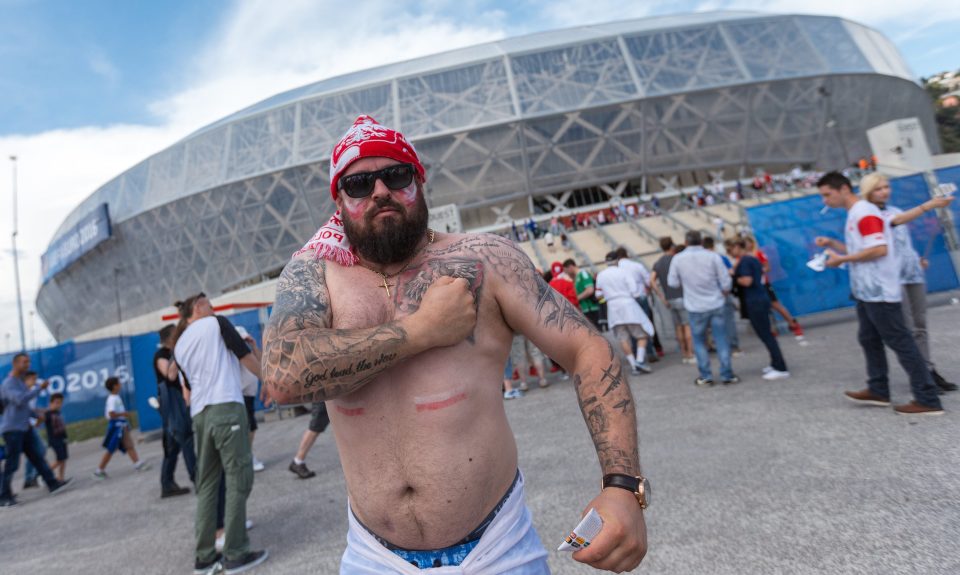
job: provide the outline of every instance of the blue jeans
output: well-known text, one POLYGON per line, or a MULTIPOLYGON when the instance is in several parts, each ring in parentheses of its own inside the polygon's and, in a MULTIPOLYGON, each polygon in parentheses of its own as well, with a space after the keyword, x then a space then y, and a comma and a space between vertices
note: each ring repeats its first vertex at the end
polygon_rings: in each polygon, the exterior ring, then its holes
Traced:
MULTIPOLYGON (((42 457, 45 457, 47 446, 43 441, 39 433, 35 427, 31 427, 29 434, 32 437, 27 437, 24 441, 32 441, 36 452, 40 453, 42 457)), ((36 467, 28 459, 25 466, 24 475, 25 482, 31 482, 36 479, 39 473, 36 467)))
POLYGON ((176 484, 174 479, 178 456, 182 455, 190 480, 195 483, 195 476, 196 460, 193 434, 189 417, 189 412, 181 395, 175 391, 171 392, 166 385, 162 385, 159 390, 164 436, 164 456, 161 468, 161 485, 163 490, 172 490, 176 484))
POLYGON ((49 491, 60 485, 43 458, 43 453, 39 453, 30 437, 30 430, 27 431, 9 431, 2 433, 6 446, 6 458, 4 462, 4 468, 0 485, 0 501, 12 499, 13 495, 11 488, 11 482, 19 466, 21 453, 36 467, 43 478, 49 491))
POLYGON ((720 375, 723 380, 728 380, 734 377, 731 360, 731 350, 727 335, 727 330, 725 318, 725 305, 705 312, 698 312, 688 311, 695 353, 700 377, 704 379, 713 380, 712 371, 706 337, 708 326, 712 331, 720 364, 720 375))
POLYGON ((917 403, 928 407, 941 408, 941 404, 933 381, 911 331, 906 327, 900 303, 872 302, 857 301, 856 307, 859 323, 858 339, 865 355, 868 378, 868 387, 872 393, 886 399, 890 399, 888 368, 884 345, 889 346, 896 354, 899 362, 908 375, 914 399, 917 403))

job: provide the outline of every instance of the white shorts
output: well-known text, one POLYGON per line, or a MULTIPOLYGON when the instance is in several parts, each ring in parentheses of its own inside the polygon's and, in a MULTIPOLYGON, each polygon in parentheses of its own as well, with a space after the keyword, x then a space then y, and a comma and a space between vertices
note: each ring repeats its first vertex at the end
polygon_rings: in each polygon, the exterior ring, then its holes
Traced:
MULTIPOLYGON (((549 575, 546 551, 532 523, 530 510, 526 507, 522 473, 517 484, 499 512, 484 532, 477 545, 459 566, 447 566, 428 569, 432 575, 549 575)), ((417 575, 423 572, 410 564, 385 547, 357 521, 348 504, 349 529, 347 536, 347 546, 342 557, 340 575, 417 575)))

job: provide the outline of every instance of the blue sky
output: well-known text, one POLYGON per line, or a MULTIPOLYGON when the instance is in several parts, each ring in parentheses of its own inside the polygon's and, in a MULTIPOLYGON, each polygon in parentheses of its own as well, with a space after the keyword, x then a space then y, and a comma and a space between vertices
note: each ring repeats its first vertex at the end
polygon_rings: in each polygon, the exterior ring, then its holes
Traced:
MULTIPOLYGON (((163 120, 151 108, 151 104, 185 87, 191 79, 186 72, 238 4, 208 0, 155 2, 0 0, 0 134, 32 134, 49 130, 124 123, 154 124, 163 120)), ((898 45, 916 75, 927 76, 939 71, 960 67, 960 37, 955 19, 929 23, 894 18, 874 23, 875 10, 869 10, 861 20, 880 29, 898 45)), ((422 14, 431 10, 454 22, 486 21, 506 35, 540 30, 557 25, 571 24, 543 17, 544 5, 530 2, 468 2, 460 3, 426 2, 410 6, 410 13, 422 14)), ((642 12, 658 14, 718 7, 740 7, 732 2, 711 3, 682 2, 649 5, 642 12)), ((593 12, 584 18, 595 21, 615 18, 593 12)), ((755 2, 749 8, 763 5, 755 2)))
MULTIPOLYGON (((110 179, 200 127, 279 92, 339 74, 525 33, 620 19, 698 11, 729 10, 837 15, 871 26, 894 41, 917 77, 960 67, 960 8, 955 0, 844 0, 704 0, 624 2, 620 0, 367 0, 349 3, 338 0, 199 0, 130 1, 114 0, 0 0, 0 312, 0 343, 6 333, 16 333, 12 273, 11 237, 9 155, 18 155, 20 210, 19 244, 23 297, 26 310, 32 309, 40 281, 40 257, 60 223, 79 202, 110 179)), ((49 342, 49 333, 37 322, 37 342, 49 342)))

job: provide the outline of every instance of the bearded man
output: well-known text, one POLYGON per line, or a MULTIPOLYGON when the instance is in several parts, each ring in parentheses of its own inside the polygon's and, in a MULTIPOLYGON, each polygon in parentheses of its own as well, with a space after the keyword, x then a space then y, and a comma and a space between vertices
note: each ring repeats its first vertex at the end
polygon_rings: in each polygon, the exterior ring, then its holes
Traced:
POLYGON ((326 401, 349 493, 347 546, 341 562, 341 573, 416 573, 423 568, 444 568, 442 573, 547 573, 546 555, 525 504, 515 440, 509 427, 501 395, 502 374, 514 332, 521 333, 572 373, 580 405, 598 455, 606 487, 587 504, 603 518, 603 529, 590 546, 572 555, 578 561, 617 572, 637 567, 647 550, 643 513, 647 483, 640 475, 635 410, 627 379, 611 347, 578 310, 545 283, 527 257, 511 241, 489 234, 439 234, 429 229, 424 193, 425 171, 412 145, 400 134, 362 115, 334 148, 331 160, 331 192, 340 211, 289 261, 278 281, 276 304, 265 336, 262 376, 273 398, 284 403, 326 401))

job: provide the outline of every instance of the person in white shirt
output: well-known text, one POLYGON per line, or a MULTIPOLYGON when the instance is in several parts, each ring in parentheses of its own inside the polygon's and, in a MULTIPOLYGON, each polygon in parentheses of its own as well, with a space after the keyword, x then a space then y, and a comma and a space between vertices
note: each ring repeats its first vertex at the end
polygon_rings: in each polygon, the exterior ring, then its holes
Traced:
POLYGON ((254 484, 248 420, 241 385, 241 365, 259 378, 260 363, 229 320, 216 315, 206 295, 201 293, 177 304, 180 317, 175 337, 174 358, 191 386, 190 404, 197 453, 196 488, 197 493, 195 574, 212 574, 222 569, 227 573, 237 573, 261 563, 268 557, 267 551, 251 551, 246 529, 246 502, 254 484), (225 477, 226 490, 224 523, 225 535, 222 558, 216 551, 217 498, 222 473, 225 477))
POLYGON ((881 213, 892 229, 896 256, 900 265, 900 281, 902 288, 904 318, 907 326, 912 332, 933 379, 938 388, 943 391, 956 391, 959 386, 948 381, 938 373, 930 355, 926 316, 926 281, 924 272, 930 262, 919 255, 913 246, 909 229, 906 224, 937 208, 944 208, 950 204, 952 197, 941 197, 933 198, 905 212, 889 203, 891 189, 888 177, 878 172, 874 172, 864 177, 860 183, 860 196, 880 209, 881 213))
POLYGON ((650 373, 652 370, 645 359, 647 336, 654 334, 654 328, 636 300, 642 291, 632 273, 619 266, 617 252, 613 251, 607 254, 605 260, 608 266, 598 274, 595 283, 596 293, 606 301, 608 326, 612 330, 631 366, 633 373, 650 373), (635 357, 631 349, 631 337, 637 340, 637 351, 635 357))
POLYGON ((896 257, 891 229, 876 206, 854 195, 849 179, 835 171, 824 175, 817 183, 824 205, 835 208, 842 208, 848 211, 845 227, 845 243, 822 235, 815 238, 816 246, 828 248, 827 267, 835 268, 848 263, 852 296, 855 300, 859 326, 858 338, 866 358, 868 377, 868 389, 844 392, 849 399, 864 405, 891 406, 885 344, 894 350, 901 365, 909 376, 914 401, 894 408, 897 413, 908 415, 938 415, 944 412, 931 377, 914 338, 904 321, 901 303, 900 265, 896 257))
MULTIPOLYGON (((619 246, 616 251, 618 259, 618 266, 624 268, 632 274, 639 286, 641 294, 636 300, 652 324, 654 319, 650 295, 651 289, 651 274, 643 263, 630 259, 625 246, 619 246)), ((658 357, 663 355, 663 349, 658 334, 654 333, 652 337, 647 340, 646 355, 651 363, 658 361, 658 357)))
POLYGON ((105 417, 107 421, 107 431, 102 444, 105 450, 98 467, 93 474, 94 478, 99 479, 108 478, 105 470, 117 448, 128 455, 137 471, 145 471, 151 468, 148 463, 140 460, 133 441, 130 435, 130 426, 128 422, 128 413, 120 396, 121 383, 117 377, 108 377, 104 385, 110 394, 105 402, 105 417))
MULTIPOLYGON (((248 418, 253 470, 257 472, 264 471, 265 465, 252 452, 252 448, 258 427, 258 423, 255 414, 255 404, 259 389, 259 378, 247 369, 241 365, 241 388, 248 418)), ((250 349, 255 358, 259 363, 261 356, 260 349, 255 340, 243 326, 236 326, 236 330, 250 349)), ((265 393, 261 393, 261 402, 268 406, 268 399, 265 393)))

